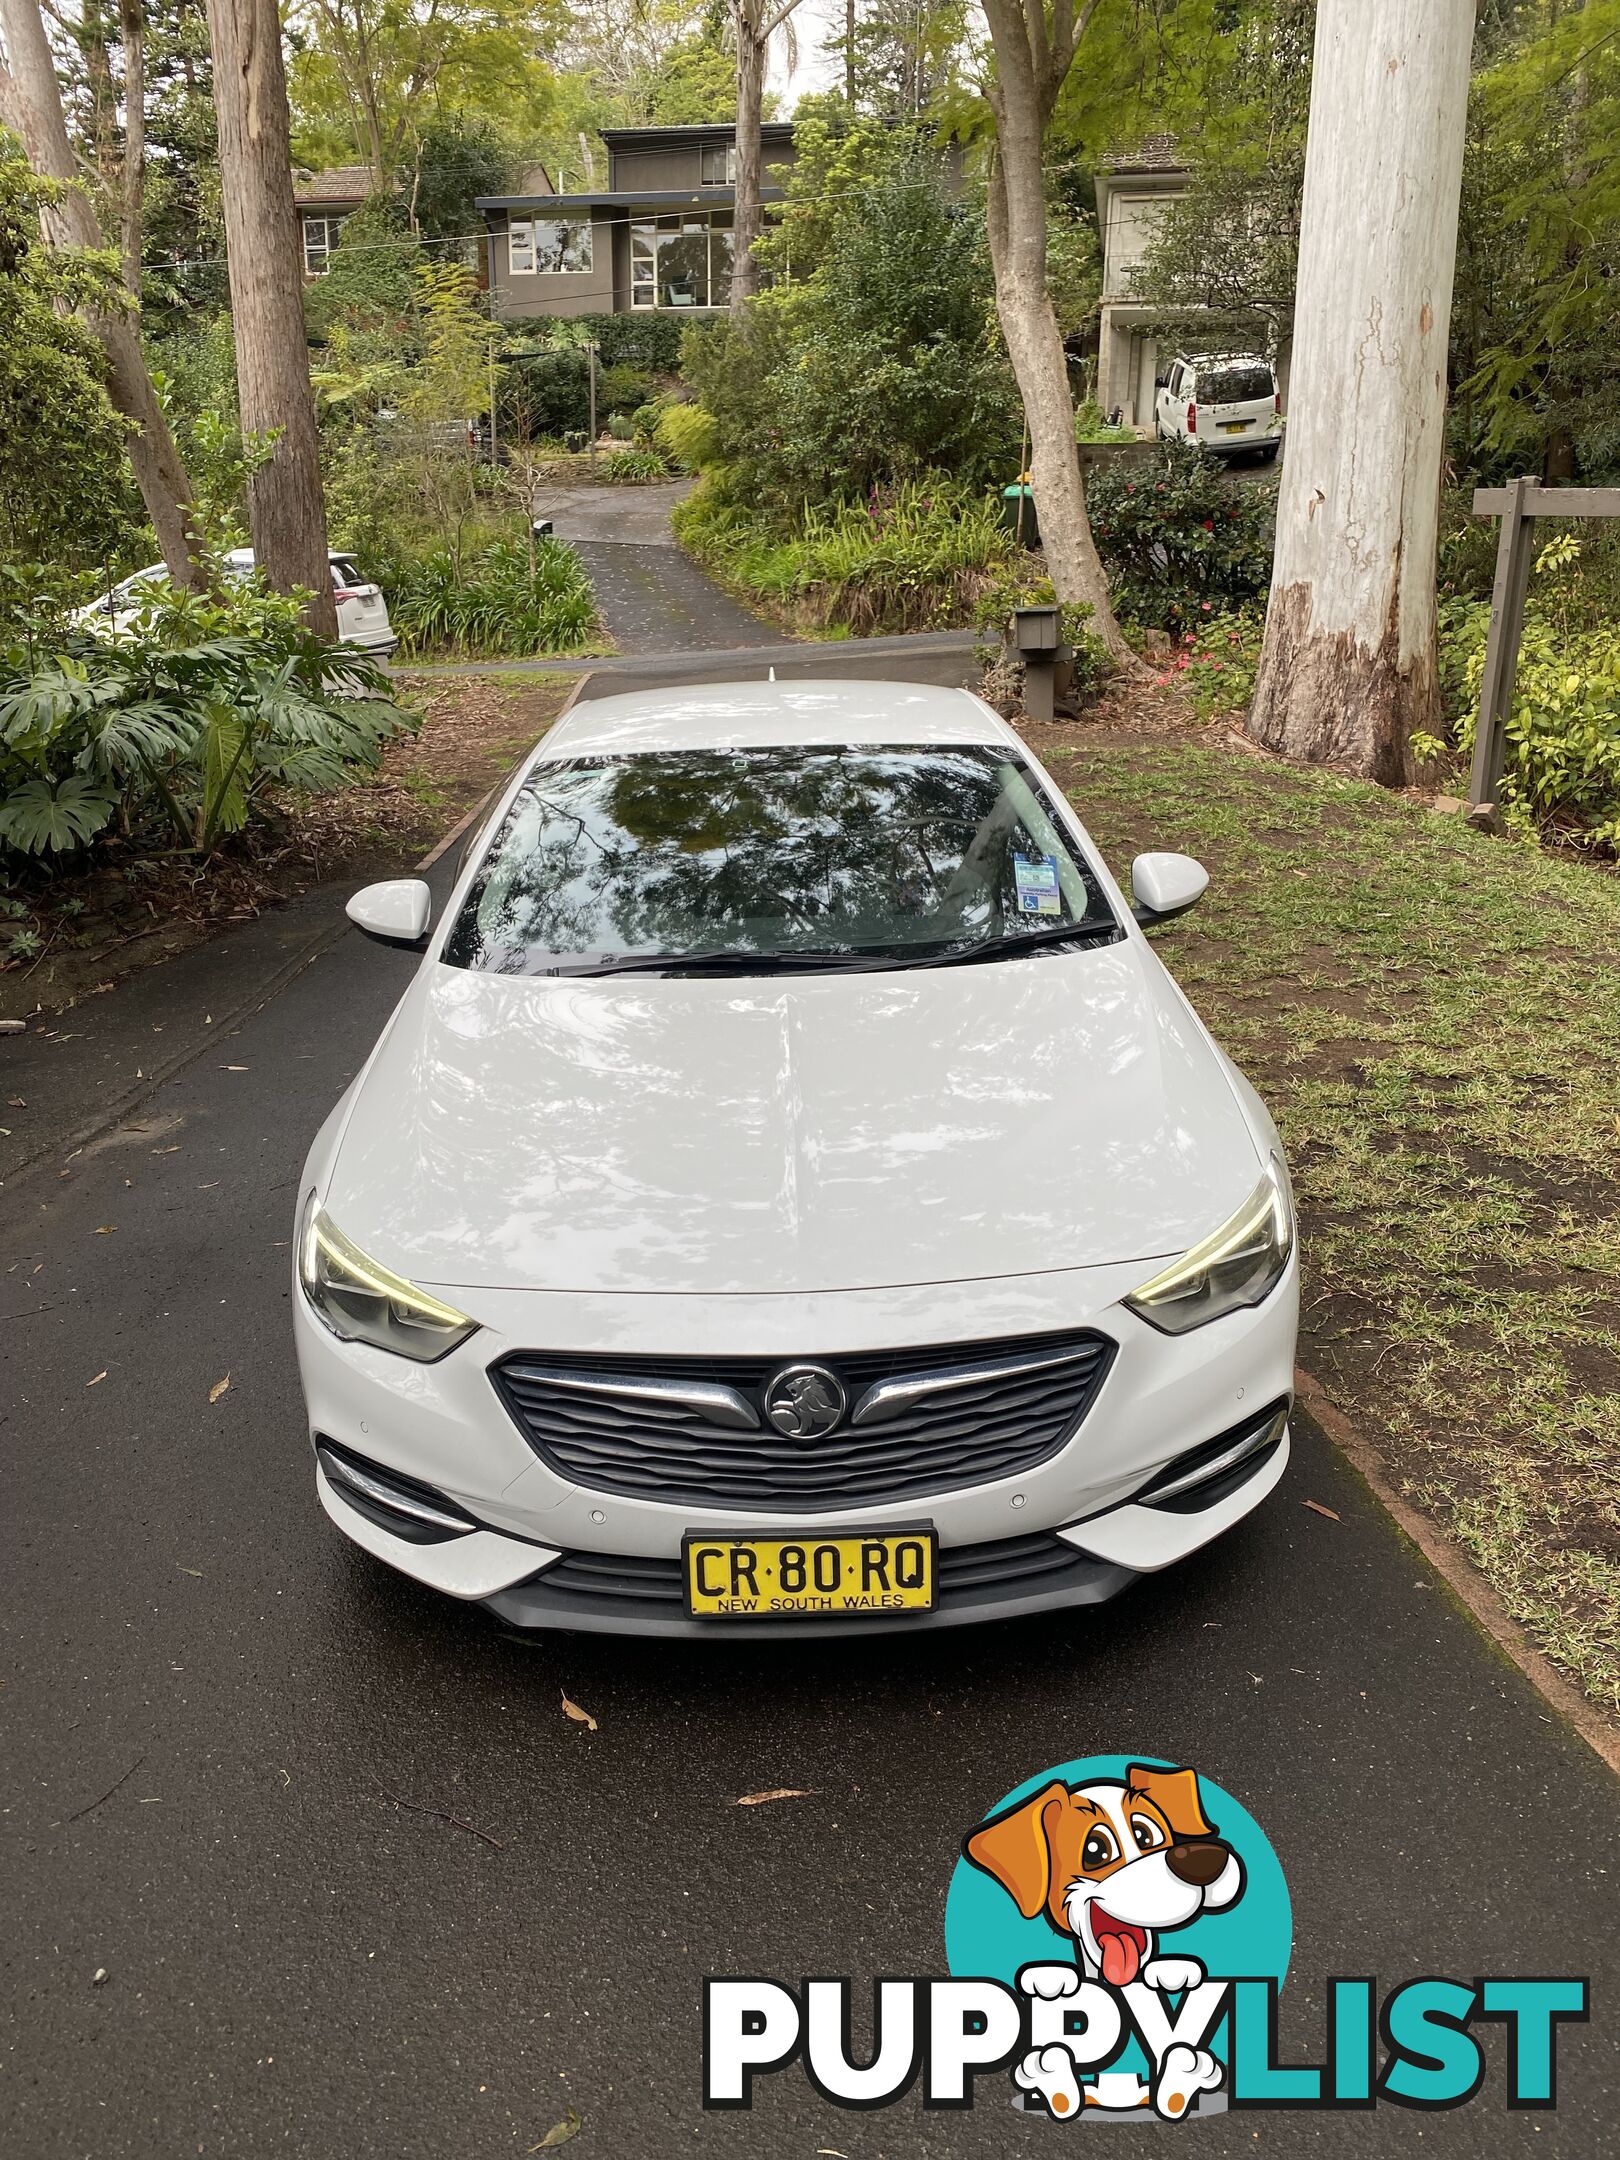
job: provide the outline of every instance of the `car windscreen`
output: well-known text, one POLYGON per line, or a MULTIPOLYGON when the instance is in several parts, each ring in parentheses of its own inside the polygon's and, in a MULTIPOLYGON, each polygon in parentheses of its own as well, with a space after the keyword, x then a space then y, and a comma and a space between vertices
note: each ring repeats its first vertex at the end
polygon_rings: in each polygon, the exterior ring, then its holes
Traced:
POLYGON ((1208 372, 1201 372, 1198 379, 1198 395, 1201 401, 1211 404, 1246 403, 1269 399, 1275 394, 1274 377, 1269 366, 1261 362, 1248 363, 1230 363, 1208 372))
POLYGON ((440 957, 458 967, 524 975, 641 963, 701 964, 705 956, 764 969, 821 959, 851 966, 1051 941, 1066 930, 1119 934, 1115 918, 1094 876, 1025 763, 993 744, 668 750, 544 763, 533 770, 504 816, 457 914, 440 957))

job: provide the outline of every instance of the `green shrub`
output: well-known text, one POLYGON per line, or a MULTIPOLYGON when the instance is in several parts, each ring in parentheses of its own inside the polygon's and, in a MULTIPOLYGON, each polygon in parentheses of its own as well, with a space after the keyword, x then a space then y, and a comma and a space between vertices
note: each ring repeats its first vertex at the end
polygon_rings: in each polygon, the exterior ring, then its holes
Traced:
MULTIPOLYGON (((1578 545, 1565 537, 1543 549, 1538 566, 1551 576, 1550 590, 1538 595, 1527 610, 1512 707, 1506 724, 1502 803, 1509 820, 1522 830, 1559 833, 1592 847, 1620 853, 1620 626, 1576 627, 1564 615, 1565 594, 1577 579, 1558 575, 1578 562, 1578 545)), ((1448 725, 1447 738, 1417 737, 1412 746, 1419 756, 1455 766, 1459 783, 1472 758, 1490 618, 1489 602, 1455 597, 1441 603, 1441 689, 1448 725)))
POLYGON ((378 764, 385 742, 418 723, 393 702, 380 671, 368 660, 347 654, 336 668, 332 651, 304 627, 295 601, 271 594, 256 579, 217 600, 160 587, 129 631, 112 640, 63 624, 59 609, 15 610, 8 644, 0 654, 0 852, 57 857, 86 846, 117 817, 133 832, 166 826, 170 843, 207 858, 223 838, 243 827, 272 788, 328 792, 378 764))
POLYGON ((588 357, 582 346, 560 345, 514 356, 500 370, 498 421, 502 438, 508 442, 532 442, 588 430, 590 411, 588 357))
POLYGON ((615 366, 602 368, 599 374, 597 388, 598 412, 610 415, 627 415, 645 403, 655 387, 651 376, 643 370, 625 362, 615 366))
POLYGON ((1170 448, 1157 460, 1094 473, 1088 481, 1088 506, 1094 536, 1109 576, 1115 609, 1143 626, 1182 631, 1195 626, 1203 614, 1265 594, 1270 582, 1276 496, 1269 488, 1232 486, 1218 460, 1202 452, 1170 448))
POLYGON ((724 473, 714 473, 674 514, 675 531, 684 546, 728 584, 782 612, 797 627, 859 636, 968 623, 990 576, 1010 561, 1015 549, 993 499, 942 476, 873 494, 867 501, 808 507, 785 532, 736 499, 724 473))
POLYGON ((1200 715, 1208 719, 1219 713, 1244 713, 1252 700, 1264 634, 1265 608, 1261 602, 1249 602, 1235 609, 1219 609, 1208 603, 1198 628, 1188 630, 1158 676, 1161 685, 1177 674, 1183 675, 1200 715))
POLYGON ((609 481, 642 483, 667 478, 670 469, 662 454, 655 450, 628 447, 610 452, 602 461, 601 470, 603 477, 609 481))
POLYGON ((619 413, 615 413, 609 416, 607 423, 607 433, 612 440, 628 444, 634 441, 635 430, 629 416, 619 413))
POLYGON ((651 447, 654 443, 658 423, 666 406, 666 401, 656 397, 640 405, 630 416, 633 440, 645 447, 651 447))
POLYGON ((982 224, 966 212, 939 158, 911 154, 839 203, 825 253, 810 279, 768 292, 745 311, 687 331, 682 372, 715 423, 717 458, 738 468, 739 484, 780 520, 790 520, 805 501, 829 502, 944 470, 967 482, 986 481, 1016 456, 1019 438, 1015 389, 994 328, 991 282, 982 224))
POLYGON ((677 314, 648 310, 619 314, 593 314, 574 319, 580 333, 596 342, 600 363, 605 370, 627 365, 661 376, 675 375, 679 366, 684 323, 677 314))
POLYGON ((389 604, 404 650, 413 656, 439 652, 473 657, 518 656, 576 651, 590 643, 597 628, 594 592, 576 551, 554 538, 535 541, 532 566, 527 545, 506 540, 493 542, 477 554, 456 556, 440 548, 410 567, 389 604))
POLYGON ((674 463, 688 471, 698 471, 718 461, 717 431, 713 417, 700 403, 671 403, 661 410, 654 426, 654 441, 674 463))

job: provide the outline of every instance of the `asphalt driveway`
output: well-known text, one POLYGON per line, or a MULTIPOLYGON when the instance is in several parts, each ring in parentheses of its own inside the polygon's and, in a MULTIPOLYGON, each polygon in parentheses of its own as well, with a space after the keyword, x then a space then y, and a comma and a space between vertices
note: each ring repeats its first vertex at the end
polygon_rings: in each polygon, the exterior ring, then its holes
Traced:
MULTIPOLYGON (((306 1144, 382 1025, 414 962, 345 934, 70 1161, 60 1149, 6 1187, 0 1207, 0 1388, 6 1636, 0 1693, 0 1959, 7 1999, 0 2067, 0 2144, 21 2157, 368 2152, 409 2160, 528 2152, 575 2110, 579 2153, 893 2156, 1034 2149, 1055 2134, 987 2099, 971 2117, 840 2113, 793 2071, 763 2082, 754 2115, 703 2117, 698 2106, 699 1986, 704 1974, 940 1971, 942 1901, 962 1832, 1016 1781, 1078 1753, 1132 1750, 1193 1760, 1260 1817, 1289 1873, 1297 1932, 1281 2033, 1285 2060, 1319 2060, 1326 1974, 1590 1974, 1593 2024, 1562 2033, 1557 2114, 1504 2115, 1500 2031, 1483 2097, 1457 2114, 1231 2115, 1187 2131, 1203 2153, 1595 2154, 1613 2144, 1617 1790, 1610 1774, 1484 1641, 1310 1422, 1299 1421, 1295 1465, 1271 1504, 1223 1544, 1094 1615, 858 1648, 646 1645, 574 1636, 521 1640, 373 1565, 329 1529, 315 1504, 287 1322, 294 1186, 306 1144), (739 1810, 736 1797, 781 1786, 807 1797, 739 1810), (564 1692, 598 1729, 563 1715, 564 1692)), ((112 998, 99 1052, 134 1057, 112 998)))

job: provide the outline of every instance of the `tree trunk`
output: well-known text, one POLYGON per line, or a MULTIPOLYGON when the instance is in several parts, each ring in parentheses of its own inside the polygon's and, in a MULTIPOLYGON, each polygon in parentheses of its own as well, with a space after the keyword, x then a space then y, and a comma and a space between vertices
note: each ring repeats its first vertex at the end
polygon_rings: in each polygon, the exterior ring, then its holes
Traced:
MULTIPOLYGON (((132 314, 87 308, 84 319, 106 355, 110 401, 132 426, 125 446, 168 573, 177 586, 196 587, 203 583, 199 552, 189 514, 192 497, 189 480, 155 393, 132 314)), ((58 203, 41 219, 45 240, 53 248, 100 249, 104 238, 78 178, 54 65, 37 0, 0 0, 0 18, 10 78, 7 106, 16 116, 31 168, 41 176, 69 183, 58 203)))
POLYGON ((138 300, 141 289, 141 264, 146 144, 145 117, 145 21, 143 0, 120 0, 120 21, 124 60, 125 123, 120 208, 120 235, 124 280, 128 289, 138 300))
POLYGON ((1271 602, 1249 730, 1263 743, 1293 757, 1340 764, 1394 787, 1410 777, 1410 735, 1438 726, 1435 580, 1448 346, 1476 0, 1319 0, 1305 177, 1292 375, 1293 399, 1280 501, 1271 602))
POLYGON ((1137 666, 1114 616, 1104 573, 1091 532, 1074 429, 1074 411, 1063 344, 1047 281, 1047 234, 1043 144, 1047 114, 1069 63, 1065 60, 1044 89, 1037 74, 1026 15, 1015 0, 988 0, 986 11, 995 48, 996 82, 991 97, 998 139, 987 199, 987 224, 999 318, 1024 408, 1031 445, 1030 478, 1048 571, 1060 602, 1090 606, 1094 630, 1120 665, 1137 666))
POLYGON ((733 19, 736 39, 737 107, 731 308, 736 311, 759 290, 759 270, 752 251, 763 227, 761 124, 767 38, 758 9, 734 0, 733 19))
POLYGON ((305 609, 312 630, 335 640, 336 623, 302 300, 303 271, 291 173, 289 123, 279 17, 275 0, 210 0, 209 11, 224 220, 242 427, 246 435, 276 434, 275 450, 249 481, 249 519, 257 565, 275 590, 303 588, 312 596, 305 609))

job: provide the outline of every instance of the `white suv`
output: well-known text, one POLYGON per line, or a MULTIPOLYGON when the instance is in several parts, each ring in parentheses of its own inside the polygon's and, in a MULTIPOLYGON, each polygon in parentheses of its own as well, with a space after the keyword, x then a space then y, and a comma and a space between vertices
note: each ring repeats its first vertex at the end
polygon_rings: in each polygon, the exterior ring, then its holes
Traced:
MULTIPOLYGON (((340 641, 380 660, 393 654, 398 644, 380 588, 363 577, 351 556, 333 552, 329 556, 340 641)), ((167 581, 166 567, 160 562, 130 575, 95 601, 75 612, 74 625, 121 636, 128 630, 140 609, 156 600, 167 581)), ((254 567, 253 550, 244 548, 231 551, 224 559, 226 575, 235 578, 245 577, 254 567)))
POLYGON ((1154 429, 1159 440, 1174 440, 1228 456, 1250 451, 1266 462, 1274 462, 1280 451, 1283 425, 1281 396, 1272 362, 1256 355, 1205 355, 1175 360, 1158 380, 1154 429))

